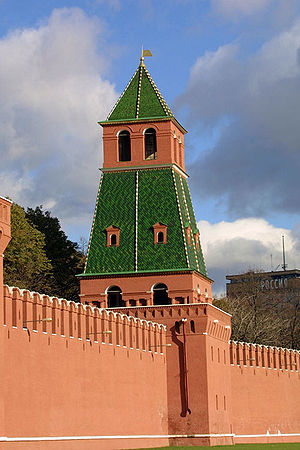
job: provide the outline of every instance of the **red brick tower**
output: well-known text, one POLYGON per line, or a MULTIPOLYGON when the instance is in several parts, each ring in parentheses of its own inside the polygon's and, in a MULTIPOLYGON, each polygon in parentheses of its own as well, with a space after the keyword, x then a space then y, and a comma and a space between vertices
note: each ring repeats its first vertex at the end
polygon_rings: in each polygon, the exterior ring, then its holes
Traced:
POLYGON ((231 430, 229 421, 230 395, 230 367, 228 342, 231 333, 230 316, 211 304, 211 281, 207 275, 196 222, 188 187, 184 163, 184 139, 185 129, 179 124, 166 104, 141 59, 141 63, 106 121, 100 123, 103 127, 104 161, 91 235, 85 272, 81 276, 81 302, 116 309, 139 318, 164 323, 167 327, 167 367, 169 432, 175 444, 208 445, 232 443, 231 430))
MULTIPOLYGON (((0 303, 2 306, 3 302, 3 254, 11 238, 10 214, 11 205, 11 201, 7 199, 0 196, 0 303)), ((2 310, 1 308, 0 319, 1 319, 2 310)))
POLYGON ((103 139, 104 159, 85 270, 81 277, 81 301, 103 307, 180 304, 211 302, 211 286, 212 280, 208 279, 200 242, 200 235, 195 217, 188 186, 184 163, 184 135, 186 131, 177 121, 154 83, 141 58, 140 64, 106 121, 100 123, 103 128, 103 139))

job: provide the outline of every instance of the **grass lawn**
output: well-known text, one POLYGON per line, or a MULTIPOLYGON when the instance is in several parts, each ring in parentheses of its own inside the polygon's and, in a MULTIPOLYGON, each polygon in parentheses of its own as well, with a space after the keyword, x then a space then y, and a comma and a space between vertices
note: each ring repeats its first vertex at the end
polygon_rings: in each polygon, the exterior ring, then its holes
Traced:
MULTIPOLYGON (((184 446, 176 447, 163 447, 148 449, 149 450, 190 450, 198 449, 201 450, 209 449, 226 450, 300 450, 300 443, 277 443, 279 444, 273 443, 275 444, 242 444, 219 446, 207 447, 209 446, 198 446, 188 447, 184 446)), ((141 450, 148 450, 146 449, 138 449, 141 450)))

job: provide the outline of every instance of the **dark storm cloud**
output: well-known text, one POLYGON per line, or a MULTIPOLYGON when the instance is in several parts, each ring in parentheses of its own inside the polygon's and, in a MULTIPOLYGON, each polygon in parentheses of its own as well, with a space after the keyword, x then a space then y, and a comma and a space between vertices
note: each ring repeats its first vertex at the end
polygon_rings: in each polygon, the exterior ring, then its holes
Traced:
POLYGON ((235 45, 224 46, 199 58, 192 69, 189 83, 186 90, 177 101, 177 108, 187 107, 189 111, 189 120, 201 129, 210 130, 219 129, 220 136, 215 146, 199 154, 191 170, 194 191, 223 203, 232 217, 243 217, 253 215, 263 216, 271 212, 299 213, 300 135, 300 22, 298 19, 291 28, 267 42, 253 55, 242 62, 239 57, 239 48, 235 45))

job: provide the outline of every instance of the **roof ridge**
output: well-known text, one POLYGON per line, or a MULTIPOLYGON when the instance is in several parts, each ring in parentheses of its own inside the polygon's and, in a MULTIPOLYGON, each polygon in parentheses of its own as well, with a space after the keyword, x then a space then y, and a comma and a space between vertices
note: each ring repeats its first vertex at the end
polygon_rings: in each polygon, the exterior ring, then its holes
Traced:
POLYGON ((168 116, 170 116, 174 117, 174 115, 164 99, 158 88, 155 83, 147 69, 145 65, 142 65, 144 66, 140 66, 144 69, 147 76, 160 103, 165 112, 168 116))
POLYGON ((140 69, 139 74, 138 88, 137 99, 136 116, 137 120, 139 118, 139 114, 140 98, 141 90, 142 72, 142 65, 140 65, 139 68, 140 69))
POLYGON ((140 65, 139 65, 131 78, 127 84, 121 95, 119 97, 117 101, 107 116, 106 120, 108 120, 111 115, 114 111, 119 103, 121 99, 124 95, 128 88, 134 78, 140 67, 140 65))

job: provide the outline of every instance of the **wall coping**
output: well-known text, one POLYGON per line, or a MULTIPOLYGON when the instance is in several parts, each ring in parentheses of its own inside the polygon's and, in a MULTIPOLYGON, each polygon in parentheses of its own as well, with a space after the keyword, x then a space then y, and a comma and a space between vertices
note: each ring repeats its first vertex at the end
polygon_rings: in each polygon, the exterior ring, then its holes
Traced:
POLYGON ((10 203, 11 205, 13 202, 13 201, 5 197, 0 195, 0 199, 4 200, 10 203))

